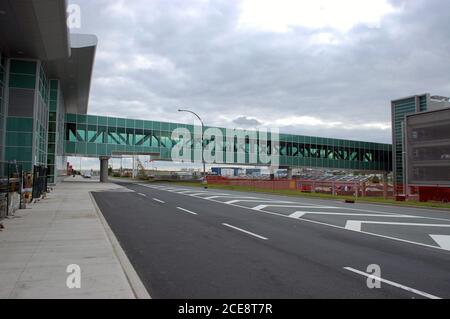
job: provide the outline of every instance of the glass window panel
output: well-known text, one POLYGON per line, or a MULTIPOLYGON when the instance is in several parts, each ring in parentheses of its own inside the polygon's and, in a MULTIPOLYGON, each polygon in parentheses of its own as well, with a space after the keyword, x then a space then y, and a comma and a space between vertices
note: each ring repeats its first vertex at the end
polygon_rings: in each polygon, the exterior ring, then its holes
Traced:
POLYGON ((131 119, 126 119, 126 127, 129 128, 133 128, 134 130, 135 126, 135 120, 131 119))
POLYGON ((108 121, 107 125, 110 127, 114 127, 117 126, 117 119, 115 118, 107 118, 107 123, 108 121))
POLYGON ((18 60, 12 59, 10 65, 10 73, 14 73, 25 74, 35 75, 36 73, 36 62, 32 61, 18 60))
POLYGON ((52 122, 56 122, 56 112, 49 112, 49 121, 52 122))
POLYGON ((144 121, 144 128, 147 129, 152 129, 152 122, 150 121, 144 121))
POLYGON ((126 132, 125 128, 121 127, 118 127, 117 130, 117 138, 120 145, 126 145, 127 138, 126 133, 126 132))
POLYGON ((35 76, 13 74, 11 73, 9 77, 9 86, 14 88, 35 89, 36 85, 36 80, 35 76))
POLYGON ((86 115, 77 115, 77 124, 86 124, 86 115))
POLYGON ((50 154, 54 154, 55 152, 55 144, 49 144, 48 147, 48 153, 50 154))
POLYGON ((96 144, 92 143, 87 143, 87 154, 92 155, 97 155, 96 153, 97 151, 96 144))
POLYGON ((135 120, 135 128, 138 129, 143 129, 144 125, 144 121, 142 120, 135 120))
POLYGON ((99 116, 98 118, 97 116, 98 124, 98 125, 107 126, 108 124, 108 119, 107 117, 103 117, 99 116))
POLYGON ((93 125, 97 125, 97 117, 95 116, 89 115, 88 118, 88 124, 93 125))
POLYGON ((126 122, 125 119, 119 118, 117 120, 117 126, 120 127, 124 127, 126 126, 126 122))
POLYGON ((77 134, 77 139, 80 141, 86 141, 86 133, 87 129, 86 125, 82 124, 77 124, 76 130, 77 134))
POLYGON ((77 118, 75 114, 66 114, 66 122, 71 123, 76 123, 76 120, 77 118))
POLYGON ((87 140, 88 142, 93 143, 97 137, 98 136, 97 127, 98 126, 93 125, 89 125, 88 127, 87 140))

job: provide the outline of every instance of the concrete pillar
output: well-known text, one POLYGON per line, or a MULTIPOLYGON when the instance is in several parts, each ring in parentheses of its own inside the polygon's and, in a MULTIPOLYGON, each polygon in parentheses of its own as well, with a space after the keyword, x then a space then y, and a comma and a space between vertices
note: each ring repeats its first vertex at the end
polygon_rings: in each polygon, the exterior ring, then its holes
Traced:
POLYGON ((388 195, 388 180, 387 175, 388 175, 386 171, 385 173, 384 171, 382 180, 383 186, 383 198, 386 199, 387 199, 388 195))
POLYGON ((275 170, 273 166, 271 166, 269 167, 270 173, 270 180, 274 180, 275 178, 275 170))
POLYGON ((293 172, 291 167, 288 167, 287 170, 287 179, 292 179, 293 173, 293 172))
POLYGON ((100 157, 100 182, 103 183, 107 183, 108 181, 108 165, 109 157, 100 157))

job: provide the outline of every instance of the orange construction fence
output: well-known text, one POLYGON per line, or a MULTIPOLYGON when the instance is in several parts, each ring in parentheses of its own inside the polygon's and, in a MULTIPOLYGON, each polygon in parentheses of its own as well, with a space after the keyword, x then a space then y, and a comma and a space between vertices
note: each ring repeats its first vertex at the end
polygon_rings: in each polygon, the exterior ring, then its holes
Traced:
POLYGON ((317 181, 302 179, 277 179, 271 180, 263 179, 231 178, 219 176, 208 176, 207 180, 209 184, 241 186, 252 188, 280 190, 297 190, 301 192, 305 192, 324 193, 338 195, 349 195, 381 197, 385 196, 389 197, 393 197, 393 188, 389 184, 385 190, 383 184, 374 184, 363 182, 317 181))

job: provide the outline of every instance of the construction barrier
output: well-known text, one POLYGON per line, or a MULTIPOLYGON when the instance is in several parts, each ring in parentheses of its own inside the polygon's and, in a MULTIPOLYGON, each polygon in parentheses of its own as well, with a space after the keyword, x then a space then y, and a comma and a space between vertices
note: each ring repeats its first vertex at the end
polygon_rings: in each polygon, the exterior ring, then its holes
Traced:
POLYGON ((437 187, 429 186, 431 187, 425 186, 420 186, 419 189, 419 200, 423 202, 430 201, 437 201, 446 203, 450 202, 450 188, 448 187, 443 187, 435 186, 437 187))
POLYGON ((437 185, 435 186, 426 186, 408 185, 408 191, 406 196, 403 184, 397 184, 395 188, 395 199, 398 201, 417 201, 426 202, 431 201, 447 203, 450 202, 450 187, 437 185))
MULTIPOLYGON (((320 193, 338 195, 359 196, 383 197, 383 184, 373 184, 365 182, 350 182, 328 181, 319 181, 303 179, 276 179, 272 180, 240 178, 231 178, 219 176, 208 176, 207 180, 209 184, 225 185, 242 186, 250 188, 259 189, 284 190, 297 190, 300 192, 320 193)), ((387 197, 393 197, 393 189, 391 185, 388 185, 387 197)))

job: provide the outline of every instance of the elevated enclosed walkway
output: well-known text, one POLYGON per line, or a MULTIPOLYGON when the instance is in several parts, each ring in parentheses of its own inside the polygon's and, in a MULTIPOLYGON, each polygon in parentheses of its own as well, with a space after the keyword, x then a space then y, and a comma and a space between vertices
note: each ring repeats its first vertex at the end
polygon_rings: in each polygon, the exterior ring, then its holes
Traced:
MULTIPOLYGON (((97 157, 103 159, 103 166, 109 157, 122 154, 134 155, 152 155, 156 160, 172 161, 172 148, 181 141, 173 138, 172 133, 179 128, 187 129, 191 133, 192 139, 189 144, 193 153, 201 149, 201 137, 192 125, 184 124, 87 115, 66 114, 65 121, 65 145, 64 154, 70 156, 97 157)), ((279 166, 287 168, 303 167, 356 170, 372 172, 388 172, 392 170, 392 145, 359 141, 285 134, 279 134, 278 152, 279 156, 279 166)), ((246 136, 244 150, 239 150, 224 138, 222 142, 223 154, 228 150, 233 149, 235 161, 231 164, 244 165, 266 165, 258 158, 256 163, 251 161, 249 154, 250 147, 260 148, 267 145, 270 153, 271 138, 269 134, 268 141, 261 142, 257 137, 255 141, 247 132, 236 130, 237 134, 242 134, 246 136), (243 157, 237 156, 240 151, 244 153, 243 157)), ((204 140, 205 147, 216 140, 215 136, 204 140)), ((217 128, 225 136, 226 128, 217 128)), ((222 163, 227 163, 224 155, 222 163)))

